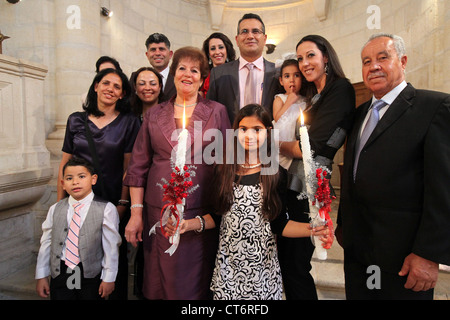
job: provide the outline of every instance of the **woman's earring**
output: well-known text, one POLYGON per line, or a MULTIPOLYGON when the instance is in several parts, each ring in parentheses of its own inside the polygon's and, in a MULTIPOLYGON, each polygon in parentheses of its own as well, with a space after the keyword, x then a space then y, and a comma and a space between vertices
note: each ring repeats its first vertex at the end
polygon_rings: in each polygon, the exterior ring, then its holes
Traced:
POLYGON ((325 66, 324 71, 325 69, 325 74, 328 75, 328 69, 329 71, 328 65, 326 62, 325 66))

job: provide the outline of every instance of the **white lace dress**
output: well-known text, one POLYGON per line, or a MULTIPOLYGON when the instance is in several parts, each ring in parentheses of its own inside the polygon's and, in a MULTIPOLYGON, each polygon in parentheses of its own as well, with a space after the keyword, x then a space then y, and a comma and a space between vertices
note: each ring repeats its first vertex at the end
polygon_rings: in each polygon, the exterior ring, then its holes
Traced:
POLYGON ((272 232, 270 222, 261 215, 261 202, 262 190, 259 180, 259 173, 247 176, 243 176, 239 184, 234 184, 234 202, 229 212, 223 215, 220 228, 220 239, 215 267, 210 288, 213 292, 215 300, 282 300, 282 280, 278 258, 275 238, 272 232))
MULTIPOLYGON (((277 121, 273 121, 274 129, 278 130, 278 136, 279 141, 292 141, 296 140, 296 124, 300 116, 300 108, 303 112, 306 107, 306 103, 304 102, 304 98, 300 96, 298 100, 289 107, 277 121)), ((283 168, 288 169, 292 162, 292 158, 279 154, 279 160, 280 164, 283 168)), ((287 94, 279 94, 274 97, 278 97, 282 99, 283 103, 285 103, 287 98, 287 94)))

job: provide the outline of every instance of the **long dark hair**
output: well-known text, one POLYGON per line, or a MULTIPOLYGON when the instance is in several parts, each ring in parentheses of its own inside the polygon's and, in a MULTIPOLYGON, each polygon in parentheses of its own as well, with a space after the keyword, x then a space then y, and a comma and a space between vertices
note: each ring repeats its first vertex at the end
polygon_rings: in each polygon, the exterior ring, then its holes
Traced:
MULTIPOLYGON (((225 46, 227 53, 227 62, 234 61, 236 58, 236 53, 232 43, 230 39, 224 34, 219 32, 215 32, 210 35, 203 43, 202 49, 205 54, 209 62, 209 58, 210 60, 209 51, 209 43, 211 39, 218 39, 222 40, 225 46)), ((210 62, 209 65, 210 69, 214 66, 210 62)))
MULTIPOLYGON (((346 78, 345 74, 339 60, 337 53, 327 39, 319 35, 307 35, 300 40, 296 46, 297 51, 298 46, 304 42, 309 41, 315 43, 317 47, 321 52, 323 56, 328 58, 328 68, 325 87, 339 78, 346 78)), ((309 101, 316 93, 317 95, 317 90, 314 83, 306 82, 306 97, 309 101)))
POLYGON ((115 109, 121 113, 127 113, 131 110, 129 104, 130 86, 129 81, 126 75, 121 71, 110 68, 103 70, 96 74, 90 87, 87 95, 85 103, 83 105, 83 109, 90 115, 94 116, 99 117, 104 115, 104 113, 98 109, 97 98, 97 93, 95 90, 95 85, 101 82, 102 79, 107 75, 111 73, 117 74, 121 78, 122 86, 123 98, 118 100, 116 103, 115 109))
MULTIPOLYGON (((213 181, 213 194, 216 213, 222 215, 230 210, 233 200, 233 183, 240 180, 240 176, 236 177, 240 163, 238 157, 240 145, 236 133, 239 128, 239 124, 244 117, 255 116, 261 121, 268 131, 266 140, 261 148, 267 148, 268 156, 271 156, 272 132, 272 122, 270 114, 262 107, 256 104, 250 104, 241 109, 234 120, 233 129, 235 133, 230 141, 227 141, 227 152, 233 151, 234 162, 229 164, 230 160, 224 155, 224 164, 218 164, 215 168, 215 173, 213 181)), ((263 192, 261 209, 263 216, 270 220, 276 219, 281 209, 281 201, 277 190, 279 178, 279 171, 275 174, 260 174, 260 180, 263 192)), ((262 167, 267 167, 271 164, 263 164, 262 167)))
POLYGON ((137 71, 133 72, 130 78, 130 84, 131 88, 130 99, 129 99, 131 107, 131 111, 138 116, 142 115, 143 108, 143 104, 141 100, 136 93, 136 82, 139 74, 144 71, 150 71, 154 73, 158 79, 160 87, 160 92, 158 98, 158 102, 161 101, 164 94, 163 91, 163 80, 161 74, 157 70, 152 67, 140 67, 137 71))

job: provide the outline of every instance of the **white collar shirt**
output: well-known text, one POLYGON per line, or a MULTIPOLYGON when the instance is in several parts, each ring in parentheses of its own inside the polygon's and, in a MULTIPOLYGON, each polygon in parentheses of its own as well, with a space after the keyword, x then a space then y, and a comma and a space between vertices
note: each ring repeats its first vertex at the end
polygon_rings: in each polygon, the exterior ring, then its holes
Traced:
MULTIPOLYGON (((102 261, 102 266, 101 279, 106 282, 114 282, 117 274, 118 262, 118 251, 121 240, 120 234, 118 233, 119 219, 118 213, 116 207, 110 202, 105 206, 102 231, 102 243, 104 255, 102 261)), ((41 239, 41 245, 39 250, 36 268, 35 278, 39 279, 47 277, 51 274, 50 267, 50 254, 52 237, 53 217, 56 204, 50 207, 46 220, 42 223, 42 229, 43 233, 41 239)), ((78 202, 70 195, 68 200, 69 204, 67 214, 68 226, 70 224, 74 211, 73 204, 80 202, 84 204, 80 211, 81 223, 82 227, 94 197, 94 193, 92 192, 78 202)), ((65 261, 65 245, 62 246, 61 259, 65 261)))
MULTIPOLYGON (((407 85, 406 81, 402 81, 402 82, 389 92, 380 99, 387 103, 387 105, 379 110, 379 120, 382 120, 381 119, 398 96, 404 89, 407 85)), ((364 120, 363 124, 359 133, 360 137, 365 127, 370 115, 370 112, 368 112, 364 120)), ((373 95, 371 105, 377 101, 379 100, 374 97, 373 95)))

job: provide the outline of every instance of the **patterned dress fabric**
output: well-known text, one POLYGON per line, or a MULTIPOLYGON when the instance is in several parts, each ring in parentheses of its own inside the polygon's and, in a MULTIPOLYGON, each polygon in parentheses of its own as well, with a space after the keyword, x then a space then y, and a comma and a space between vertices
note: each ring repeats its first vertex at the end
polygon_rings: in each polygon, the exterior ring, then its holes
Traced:
POLYGON ((270 221, 261 214, 262 188, 259 182, 259 173, 241 177, 239 184, 234 183, 234 202, 230 210, 222 218, 220 230, 220 240, 211 287, 215 300, 282 300, 282 279, 277 254, 275 237, 271 229, 270 221))

